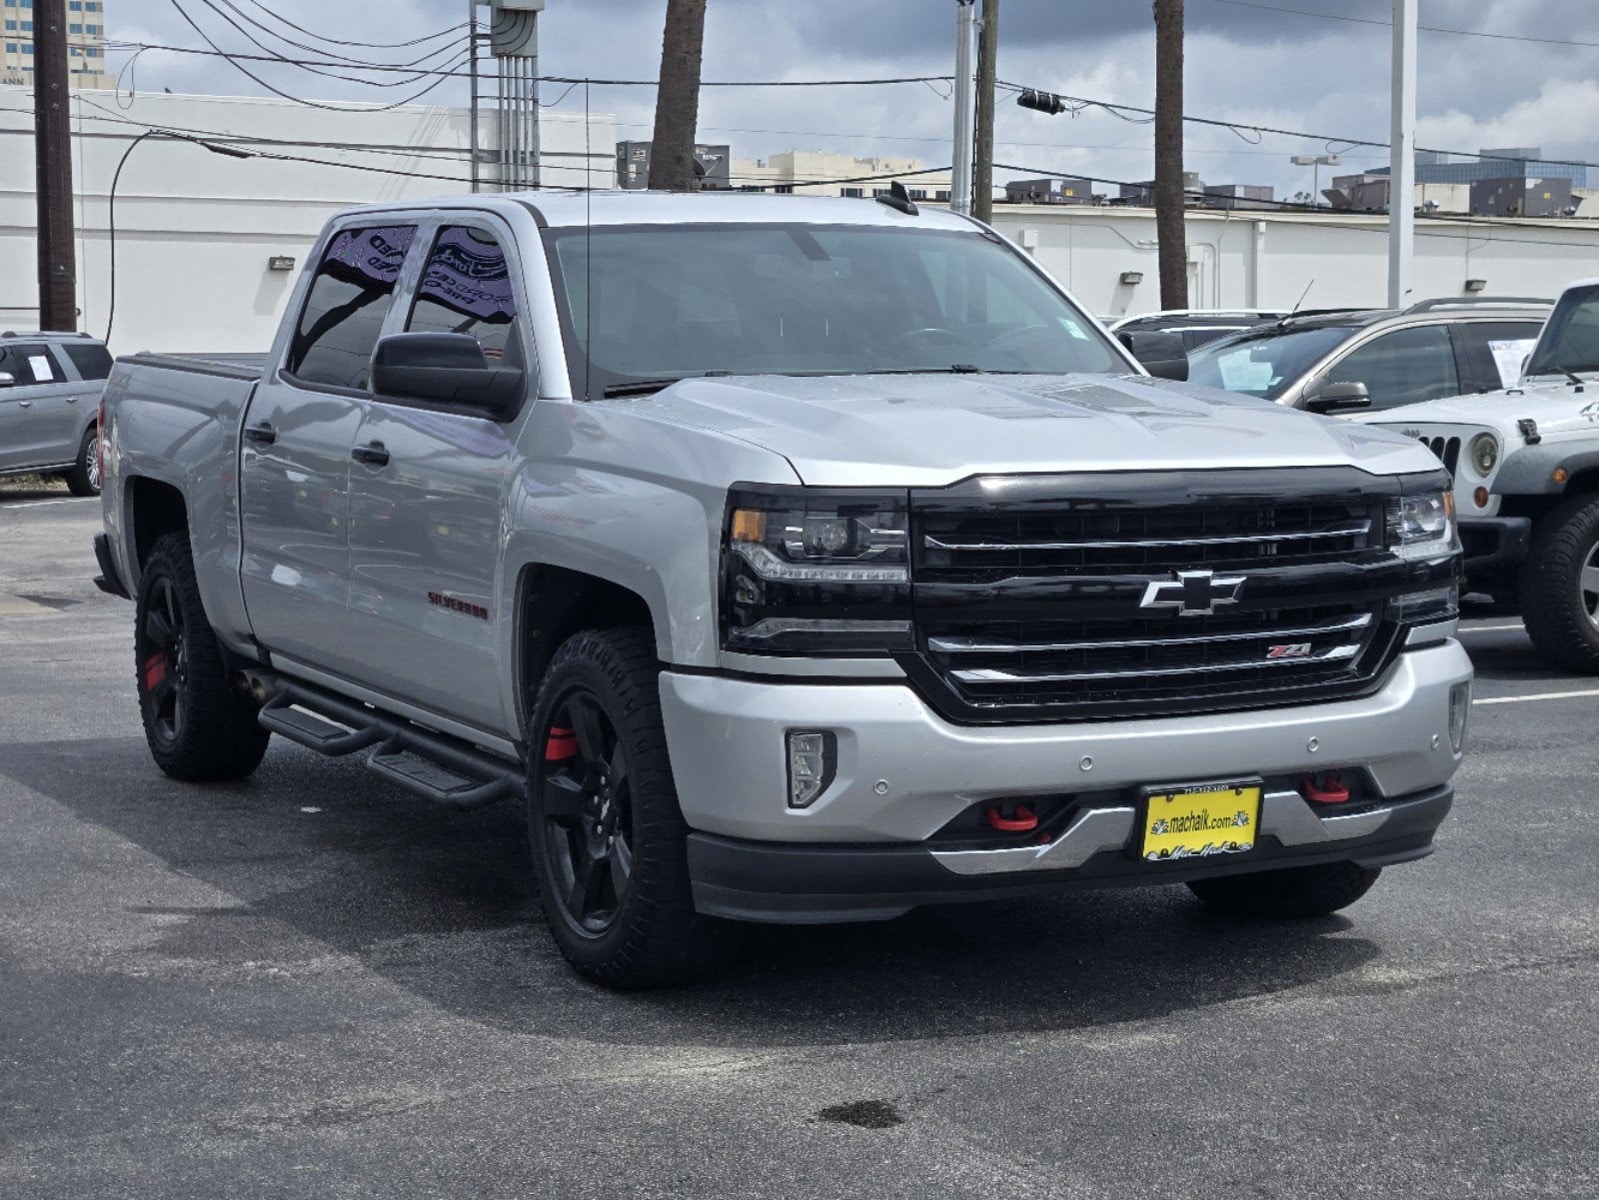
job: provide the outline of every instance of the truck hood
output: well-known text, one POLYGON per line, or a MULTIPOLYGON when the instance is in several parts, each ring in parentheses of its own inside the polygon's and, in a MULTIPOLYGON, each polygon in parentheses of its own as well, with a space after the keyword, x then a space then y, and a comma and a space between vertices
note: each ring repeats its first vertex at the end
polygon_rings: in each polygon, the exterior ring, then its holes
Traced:
POLYGON ((1582 393, 1567 383, 1547 382, 1523 385, 1500 392, 1455 397, 1355 416, 1355 422, 1398 430, 1424 431, 1440 426, 1455 426, 1477 430, 1495 430, 1507 441, 1518 440, 1518 423, 1526 418, 1536 422, 1539 433, 1548 438, 1577 432, 1591 437, 1599 427, 1599 382, 1589 381, 1582 393))
POLYGON ((734 437, 783 455, 807 485, 942 486, 979 474, 1352 465, 1378 475, 1437 469, 1437 460, 1413 439, 1216 390, 1133 375, 918 375, 801 377, 769 376, 683 380, 641 402, 658 419, 734 437))

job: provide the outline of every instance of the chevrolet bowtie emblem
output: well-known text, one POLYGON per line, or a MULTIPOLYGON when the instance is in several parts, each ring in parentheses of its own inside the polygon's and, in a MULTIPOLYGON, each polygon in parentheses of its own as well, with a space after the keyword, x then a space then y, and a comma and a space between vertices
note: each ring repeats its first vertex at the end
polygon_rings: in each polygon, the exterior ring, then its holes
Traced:
POLYGON ((1245 577, 1218 577, 1208 570, 1196 571, 1177 571, 1175 581, 1152 581, 1147 584, 1140 606, 1145 609, 1177 609, 1180 616, 1212 615, 1216 606, 1237 603, 1239 591, 1245 581, 1245 577))

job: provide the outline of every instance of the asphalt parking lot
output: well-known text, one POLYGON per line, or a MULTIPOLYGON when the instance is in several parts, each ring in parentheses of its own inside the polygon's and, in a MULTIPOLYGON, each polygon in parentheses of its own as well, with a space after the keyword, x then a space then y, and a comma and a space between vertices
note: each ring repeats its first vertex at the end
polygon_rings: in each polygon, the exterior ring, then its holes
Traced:
POLYGON ((735 973, 714 984, 650 995, 606 994, 570 974, 542 928, 517 813, 448 814, 390 789, 353 762, 329 762, 279 740, 252 781, 222 788, 172 784, 149 763, 134 706, 130 605, 93 590, 90 545, 99 503, 10 487, 0 497, 0 1193, 26 1200, 132 1197, 1139 1197, 1581 1197, 1599 1194, 1594 1118, 1599 1035, 1598 682, 1543 667, 1514 617, 1470 620, 1463 637, 1480 671, 1471 752, 1434 858, 1392 870, 1348 913, 1306 924, 1245 924, 1210 916, 1179 887, 921 912, 882 926, 760 930, 735 973))

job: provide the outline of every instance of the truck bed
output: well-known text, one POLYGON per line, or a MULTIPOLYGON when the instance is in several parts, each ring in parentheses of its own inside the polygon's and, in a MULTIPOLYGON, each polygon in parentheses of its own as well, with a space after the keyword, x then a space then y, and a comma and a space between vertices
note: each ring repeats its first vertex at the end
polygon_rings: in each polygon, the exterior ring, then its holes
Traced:
POLYGON ((153 353, 148 351, 119 357, 118 361, 160 367, 167 369, 192 371, 250 380, 258 379, 264 370, 268 353, 186 352, 153 353))

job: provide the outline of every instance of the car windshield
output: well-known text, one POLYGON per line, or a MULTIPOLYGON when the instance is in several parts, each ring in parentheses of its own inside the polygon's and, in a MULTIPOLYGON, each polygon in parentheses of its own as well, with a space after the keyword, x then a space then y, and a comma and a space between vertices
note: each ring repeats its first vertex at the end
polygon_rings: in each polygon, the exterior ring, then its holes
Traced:
POLYGON ((1272 400, 1280 398, 1312 365, 1350 336, 1352 326, 1321 326, 1313 328, 1285 329, 1274 326, 1268 329, 1246 332, 1201 346, 1190 355, 1189 382, 1272 400))
POLYGON ((723 224, 577 227, 547 230, 575 394, 599 396, 706 374, 840 374, 965 371, 1043 373, 1132 371, 1094 321, 1075 308, 1018 254, 980 232, 850 226, 723 224))
POLYGON ((1599 285, 1568 289, 1560 298, 1536 347, 1527 368, 1528 376, 1599 371, 1599 285))

